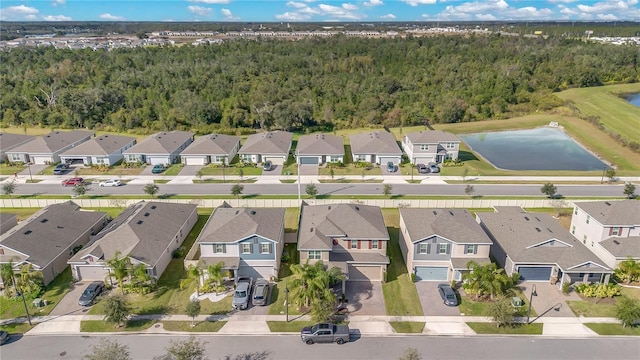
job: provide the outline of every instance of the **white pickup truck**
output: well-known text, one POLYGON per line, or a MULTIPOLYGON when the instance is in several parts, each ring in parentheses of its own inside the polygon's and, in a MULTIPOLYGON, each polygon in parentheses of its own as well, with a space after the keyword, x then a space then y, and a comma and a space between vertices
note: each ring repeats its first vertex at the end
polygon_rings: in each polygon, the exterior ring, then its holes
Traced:
POLYGON ((233 309, 244 310, 248 308, 249 304, 250 296, 252 285, 253 280, 249 277, 240 277, 237 282, 232 301, 232 305, 233 309))

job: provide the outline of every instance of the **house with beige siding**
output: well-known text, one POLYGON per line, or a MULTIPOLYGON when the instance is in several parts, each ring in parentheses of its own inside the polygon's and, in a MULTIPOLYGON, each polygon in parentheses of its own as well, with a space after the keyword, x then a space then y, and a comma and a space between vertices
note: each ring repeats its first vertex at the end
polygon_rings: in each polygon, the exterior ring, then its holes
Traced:
POLYGON ((399 243, 409 274, 415 274, 416 281, 441 281, 462 280, 462 274, 468 271, 468 262, 473 261, 479 264, 486 264, 490 262, 489 255, 492 242, 469 211, 464 209, 406 208, 400 208, 400 232, 399 243))
POLYGON ((423 131, 409 133, 404 136, 402 142, 402 147, 412 164, 442 163, 446 160, 454 160, 458 159, 459 149, 461 141, 456 135, 438 130, 427 130, 423 131))
POLYGON ((571 234, 581 243, 605 262, 611 268, 615 268, 623 261, 629 258, 640 260, 640 202, 633 200, 616 201, 610 200, 609 201, 575 202, 570 228, 571 234))

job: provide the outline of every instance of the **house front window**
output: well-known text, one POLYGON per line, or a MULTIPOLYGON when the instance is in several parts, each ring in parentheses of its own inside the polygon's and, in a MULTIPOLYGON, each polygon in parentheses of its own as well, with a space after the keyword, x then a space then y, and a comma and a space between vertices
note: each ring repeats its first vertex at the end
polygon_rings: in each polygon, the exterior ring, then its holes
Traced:
POLYGON ((251 244, 241 244, 241 250, 243 254, 250 254, 251 252, 251 244))
POLYGON ((105 158, 96 158, 96 163, 99 164, 106 164, 105 158))
POLYGON ((366 161, 366 155, 359 155, 356 157, 356 161, 357 161, 361 162, 366 161))
POLYGON ((137 155, 131 154, 127 154, 126 157, 126 161, 129 162, 137 162, 138 160, 137 155))
POLYGON ((340 162, 340 158, 337 156, 331 156, 330 158, 330 162, 340 162))
POLYGON ((428 244, 421 243, 420 245, 419 243, 418 252, 420 254, 427 254, 427 248, 428 244))
POLYGON ((574 215, 577 215, 578 214, 578 210, 576 207, 574 210, 574 215))
POLYGON ((377 240, 372 240, 371 243, 371 248, 374 249, 379 249, 379 241, 377 240))
POLYGON ((357 249, 357 240, 350 240, 350 248, 353 249, 357 249))
POLYGON ((215 162, 220 163, 226 162, 226 157, 224 156, 215 156, 215 162))
POLYGON ((427 144, 423 144, 421 145, 420 146, 420 151, 428 151, 429 149, 429 145, 427 144))
POLYGON ((447 244, 439 244, 438 249, 438 254, 446 254, 447 252, 447 244))
POLYGON ((261 254, 269 254, 270 252, 270 244, 268 243, 261 243, 260 246, 260 250, 261 254))
POLYGON ((583 238, 583 244, 586 244, 587 240, 587 235, 584 235, 583 238))
POLYGON ((308 251, 308 259, 313 260, 320 260, 321 258, 321 252, 316 250, 312 250, 314 251, 308 251))
POLYGON ((586 220, 586 224, 589 224, 590 222, 590 217, 591 216, 587 215, 586 220))
POLYGON ((242 154, 241 156, 242 160, 250 162, 251 160, 251 155, 249 154, 242 154))
POLYGON ((445 146, 446 149, 454 149, 455 147, 455 143, 446 143, 445 146))
POLYGON ((575 225, 573 226, 572 227, 571 233, 574 235, 575 235, 575 225))
POLYGON ((465 249, 465 253, 468 254, 473 254, 475 253, 476 245, 466 245, 465 249))
POLYGON ((16 161, 22 161, 22 159, 21 154, 17 154, 13 153, 15 154, 11 154, 11 160, 15 162, 16 161))
POLYGON ((617 236, 620 235, 621 231, 621 228, 619 227, 614 227, 613 229, 612 227, 611 235, 617 236))
POLYGON ((215 244, 214 247, 214 253, 225 253, 225 245, 223 244, 215 244))

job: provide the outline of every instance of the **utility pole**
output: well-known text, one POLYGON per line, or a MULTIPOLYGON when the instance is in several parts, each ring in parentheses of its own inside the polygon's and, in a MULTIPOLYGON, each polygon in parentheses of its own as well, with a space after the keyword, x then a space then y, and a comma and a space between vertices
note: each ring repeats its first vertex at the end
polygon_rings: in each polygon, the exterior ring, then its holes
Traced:
MULTIPOLYGON (((20 291, 20 294, 22 299, 29 325, 32 326, 31 318, 30 315, 26 301, 24 294, 24 291, 20 291)), ((12 278, 14 286, 14 287, 18 292, 18 288, 17 283, 15 279, 15 276, 12 272, 12 278)))

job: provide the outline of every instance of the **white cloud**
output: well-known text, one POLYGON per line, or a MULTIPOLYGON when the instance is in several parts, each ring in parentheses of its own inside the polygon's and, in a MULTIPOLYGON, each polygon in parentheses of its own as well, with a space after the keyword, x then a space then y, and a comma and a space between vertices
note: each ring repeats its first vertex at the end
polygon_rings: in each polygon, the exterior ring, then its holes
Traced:
POLYGON ((98 16, 99 18, 104 20, 119 21, 124 21, 125 19, 124 17, 120 16, 113 15, 109 13, 105 13, 98 16))
POLYGON ((201 3, 210 4, 228 4, 229 2, 229 0, 186 0, 189 2, 201 3))
POLYGON ((292 1, 290 1, 286 3, 287 6, 297 8, 303 8, 307 7, 307 5, 303 3, 292 1))
POLYGON ((393 14, 390 13, 385 15, 380 16, 381 19, 386 19, 391 20, 396 19, 396 16, 393 14))
POLYGON ((597 18, 601 20, 612 21, 618 20, 618 17, 612 14, 599 14, 598 13, 597 18))
POLYGON ((560 10, 560 13, 567 15, 577 15, 579 12, 575 10, 568 8, 565 7, 560 10))
POLYGON ((18 5, 16 6, 12 6, 5 8, 0 9, 0 20, 22 20, 26 19, 31 20, 35 19, 35 14, 38 14, 39 10, 33 7, 29 7, 24 5, 18 5))
POLYGON ((198 6, 194 6, 192 5, 187 7, 188 10, 196 15, 201 16, 209 16, 213 10, 210 8, 198 6))
POLYGON ((61 15, 47 15, 42 17, 44 21, 72 21, 72 18, 67 16, 61 15))
POLYGON ((343 19, 356 20, 360 20, 366 17, 366 16, 358 14, 353 13, 350 9, 347 9, 343 7, 339 7, 325 4, 319 4, 318 8, 320 11, 320 15, 330 16, 335 19, 343 19))
POLYGON ((519 8, 511 6, 504 0, 483 0, 464 3, 457 5, 449 5, 440 13, 430 18, 442 20, 494 20, 498 19, 503 20, 523 20, 542 19, 547 20, 554 16, 554 11, 547 8, 539 9, 532 6, 527 6, 519 8))
POLYGON ((436 3, 438 1, 436 0, 400 0, 411 6, 426 5, 432 5, 436 3))
POLYGON ((490 14, 477 14, 476 17, 476 19, 484 21, 493 21, 497 19, 494 15, 490 14))
POLYGON ((548 0, 548 2, 553 3, 572 3, 580 0, 548 0))
POLYGON ((577 8, 584 13, 603 14, 607 12, 613 12, 626 11, 632 6, 636 5, 639 2, 636 0, 630 0, 626 1, 618 0, 608 0, 596 3, 591 6, 582 4, 578 4, 577 8))
POLYGON ((51 4, 52 6, 63 5, 66 3, 66 0, 54 0, 51 4))
POLYGON ((358 8, 357 6, 349 3, 343 3, 341 7, 347 10, 357 10, 358 8))
POLYGON ((379 6, 384 5, 384 2, 381 0, 371 0, 363 3, 364 6, 372 7, 375 6, 379 6))
POLYGON ((239 20, 239 17, 237 17, 233 15, 231 10, 224 8, 220 10, 222 11, 221 12, 224 16, 226 21, 234 21, 239 20))
POLYGON ((286 12, 282 14, 277 14, 275 17, 280 20, 293 21, 303 21, 310 20, 311 16, 310 15, 294 12, 286 12))

